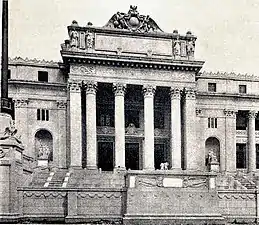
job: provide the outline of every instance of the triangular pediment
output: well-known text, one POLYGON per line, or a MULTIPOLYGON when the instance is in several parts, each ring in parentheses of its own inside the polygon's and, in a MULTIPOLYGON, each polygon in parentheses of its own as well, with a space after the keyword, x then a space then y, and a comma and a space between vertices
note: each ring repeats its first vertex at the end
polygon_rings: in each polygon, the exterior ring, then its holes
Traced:
POLYGON ((113 15, 106 25, 104 27, 115 29, 129 30, 129 31, 142 33, 153 32, 163 32, 159 27, 154 20, 147 15, 148 16, 142 15, 141 16, 137 10, 137 6, 133 6, 131 5, 129 10, 128 13, 117 12, 117 13, 113 15))

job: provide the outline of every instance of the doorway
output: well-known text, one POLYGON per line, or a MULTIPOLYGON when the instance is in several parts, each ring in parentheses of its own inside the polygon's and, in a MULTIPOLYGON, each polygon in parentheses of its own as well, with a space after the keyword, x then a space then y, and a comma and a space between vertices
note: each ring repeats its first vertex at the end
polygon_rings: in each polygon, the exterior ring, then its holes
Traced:
POLYGON ((126 143, 125 146, 125 159, 126 159, 125 163, 126 169, 137 170, 139 170, 139 143, 126 143))
POLYGON ((100 168, 104 171, 113 171, 114 165, 114 143, 112 142, 98 142, 98 168, 100 168))

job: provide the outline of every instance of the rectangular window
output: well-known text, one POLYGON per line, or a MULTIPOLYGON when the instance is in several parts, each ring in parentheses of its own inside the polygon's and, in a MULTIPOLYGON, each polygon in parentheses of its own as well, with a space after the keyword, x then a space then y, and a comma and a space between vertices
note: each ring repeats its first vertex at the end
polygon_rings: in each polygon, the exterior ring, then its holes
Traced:
POLYGON ((208 118, 208 128, 217 128, 217 118, 208 118))
POLYGON ((154 128, 163 129, 164 129, 164 112, 163 112, 159 110, 155 110, 154 113, 154 128))
POLYGON ((256 169, 259 169, 259 144, 256 144, 256 169))
POLYGON ((48 72, 46 71, 38 71, 38 81, 43 82, 48 82, 48 72))
POLYGON ((48 121, 49 121, 49 110, 45 109, 37 109, 37 120, 48 121))
POLYGON ((8 71, 7 78, 10 79, 11 79, 11 70, 9 68, 8 71))
POLYGON ((41 120, 41 115, 40 117, 41 113, 40 111, 42 110, 38 109, 37 109, 37 120, 41 120))
POLYGON ((246 92, 247 94, 247 90, 246 85, 239 85, 239 93, 245 94, 246 92))
POLYGON ((211 92, 216 92, 216 83, 208 83, 208 91, 211 92))
POLYGON ((236 168, 242 169, 246 168, 246 144, 242 144, 238 143, 236 145, 236 168))

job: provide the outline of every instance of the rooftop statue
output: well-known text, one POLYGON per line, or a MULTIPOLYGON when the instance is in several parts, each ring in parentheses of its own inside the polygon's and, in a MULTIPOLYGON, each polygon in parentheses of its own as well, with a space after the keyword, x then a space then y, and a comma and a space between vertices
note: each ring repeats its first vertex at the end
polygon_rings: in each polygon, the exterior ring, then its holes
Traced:
POLYGON ((134 32, 138 32, 142 33, 149 32, 163 32, 158 26, 155 21, 148 16, 140 15, 138 11, 137 10, 137 6, 133 6, 131 5, 129 10, 128 13, 124 13, 118 12, 112 16, 112 17, 104 27, 128 30, 134 32))

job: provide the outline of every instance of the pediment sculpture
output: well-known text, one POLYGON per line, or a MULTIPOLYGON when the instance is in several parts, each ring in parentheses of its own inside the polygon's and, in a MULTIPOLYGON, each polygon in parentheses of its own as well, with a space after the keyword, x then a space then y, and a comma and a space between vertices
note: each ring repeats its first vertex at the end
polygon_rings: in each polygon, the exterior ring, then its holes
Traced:
POLYGON ((128 13, 124 13, 118 12, 112 16, 112 17, 104 27, 112 28, 117 29, 121 29, 128 30, 134 32, 138 32, 142 33, 149 32, 163 32, 158 26, 154 20, 148 16, 140 15, 138 11, 137 10, 137 6, 133 6, 131 5, 129 10, 128 13))

